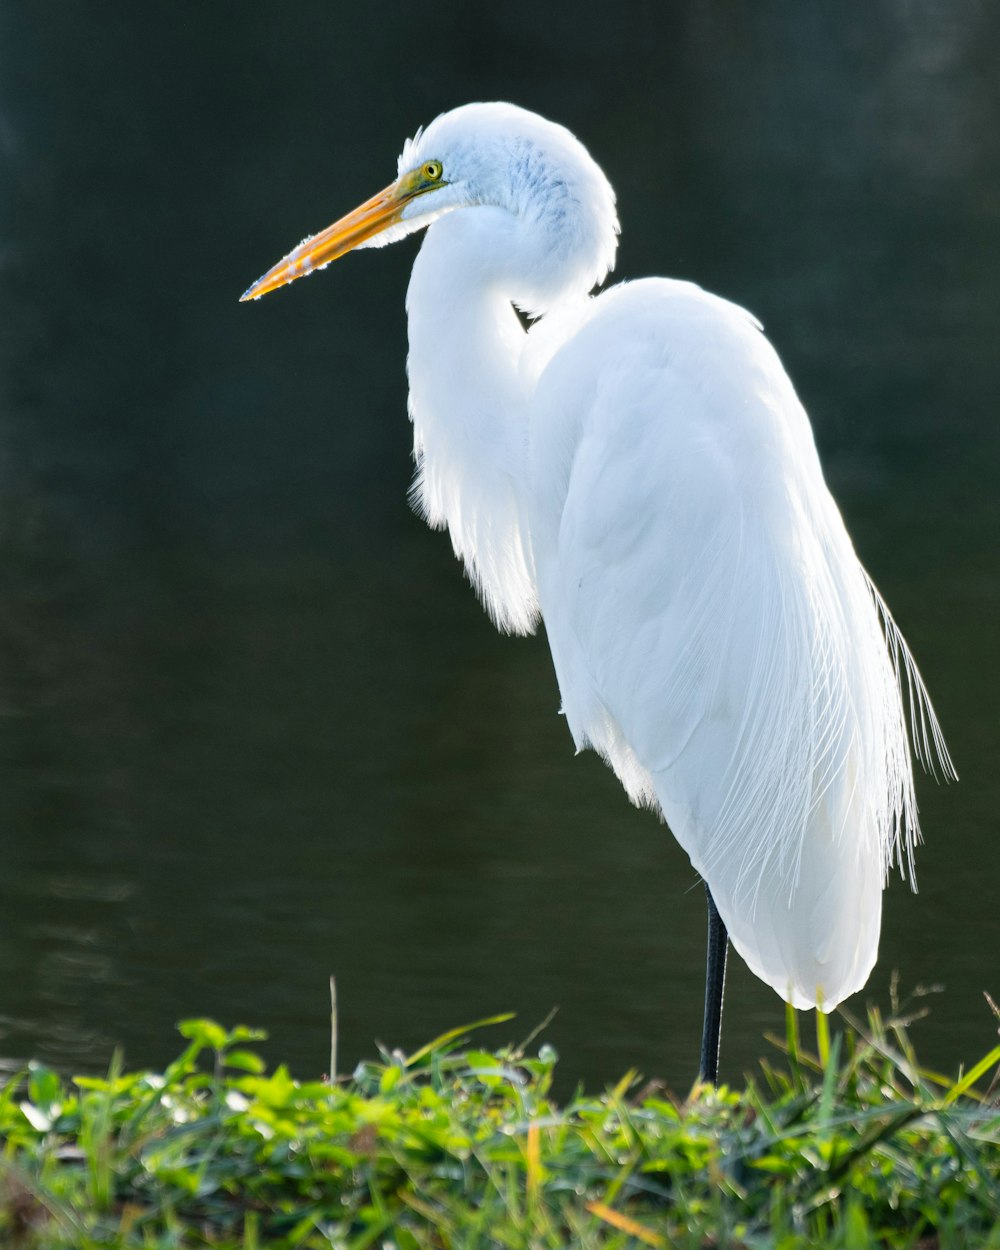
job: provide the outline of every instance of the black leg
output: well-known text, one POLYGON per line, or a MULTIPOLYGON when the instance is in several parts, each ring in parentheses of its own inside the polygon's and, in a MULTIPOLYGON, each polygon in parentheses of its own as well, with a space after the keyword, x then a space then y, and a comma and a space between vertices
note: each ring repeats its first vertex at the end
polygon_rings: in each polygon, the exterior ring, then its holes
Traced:
POLYGON ((717 1084, 721 1035, 721 1024, 728 944, 728 933, 706 882, 705 886, 708 909, 708 938, 706 984, 703 1031, 700 1068, 700 1080, 713 1084, 717 1084))

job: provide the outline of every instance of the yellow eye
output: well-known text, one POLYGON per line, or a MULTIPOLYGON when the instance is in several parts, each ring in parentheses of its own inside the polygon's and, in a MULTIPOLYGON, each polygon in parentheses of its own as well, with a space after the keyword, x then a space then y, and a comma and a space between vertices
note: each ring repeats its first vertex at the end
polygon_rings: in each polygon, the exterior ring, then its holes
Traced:
POLYGON ((437 161, 428 161, 423 167, 422 171, 424 176, 428 181, 435 182, 440 180, 443 171, 441 163, 437 161))

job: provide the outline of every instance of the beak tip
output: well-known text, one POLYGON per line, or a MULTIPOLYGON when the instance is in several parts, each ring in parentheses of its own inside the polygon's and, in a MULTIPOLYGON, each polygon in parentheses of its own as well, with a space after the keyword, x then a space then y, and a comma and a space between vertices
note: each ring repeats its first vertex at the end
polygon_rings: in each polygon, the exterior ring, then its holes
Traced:
POLYGON ((270 292, 321 269, 398 221, 405 205, 415 192, 407 190, 404 194, 396 183, 389 187, 331 226, 315 235, 306 238, 276 265, 248 288, 238 302, 255 301, 270 292))

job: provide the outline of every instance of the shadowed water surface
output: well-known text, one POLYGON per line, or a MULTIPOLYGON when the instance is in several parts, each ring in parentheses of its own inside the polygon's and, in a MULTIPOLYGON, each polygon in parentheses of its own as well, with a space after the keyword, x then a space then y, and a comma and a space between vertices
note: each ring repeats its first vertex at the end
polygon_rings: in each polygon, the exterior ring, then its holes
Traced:
MULTIPOLYGON (((932 1062, 950 1068, 985 1051, 993 1030, 980 991, 997 991, 997 507, 1000 167, 997 11, 982 4, 887 3, 844 18, 767 2, 735 18, 725 4, 624 5, 619 17, 548 19, 520 0, 488 13, 442 2, 416 12, 398 6, 347 39, 334 5, 298 5, 293 25, 270 4, 76 6, 8 6, 0 16, 0 604, 0 1053, 10 1065, 31 1054, 78 1070, 104 1066, 118 1041, 132 1064, 167 1061, 175 1020, 199 1013, 263 1026, 300 1075, 322 1070, 327 1058, 326 977, 338 974, 344 1065, 384 1042, 410 1046, 464 1020, 510 1008, 520 1017, 493 1038, 524 1034, 558 1004, 548 1037, 564 1055, 566 1080, 614 1078, 631 1065, 683 1085, 695 1070, 703 978, 703 896, 686 858, 650 815, 633 811, 596 757, 573 758, 544 641, 496 637, 448 549, 409 512, 403 297, 414 245, 351 257, 324 275, 248 308, 234 301, 249 282, 293 244, 390 180, 402 138, 442 109, 475 98, 510 98, 565 122, 585 140, 618 189, 624 234, 617 274, 674 273, 742 302, 762 317, 812 414, 828 475, 861 553, 918 655, 963 779, 947 790, 921 779, 920 895, 894 883, 887 896, 882 956, 868 992, 886 1004, 889 980, 947 986, 916 1038, 932 1062)), ((763 1051, 762 1032, 782 1028, 782 1004, 734 960, 722 1068, 734 1078, 763 1051)))

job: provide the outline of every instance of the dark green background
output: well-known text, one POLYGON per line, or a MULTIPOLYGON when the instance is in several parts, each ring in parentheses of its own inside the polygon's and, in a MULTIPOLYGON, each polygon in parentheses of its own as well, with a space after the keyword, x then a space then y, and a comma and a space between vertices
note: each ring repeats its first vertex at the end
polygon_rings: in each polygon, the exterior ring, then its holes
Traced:
MULTIPOLYGON (((829 478, 863 557, 913 644, 963 778, 957 787, 918 784, 927 842, 918 858, 919 896, 894 883, 887 896, 882 956, 867 993, 887 1005, 889 979, 948 987, 916 1035, 929 1060, 948 1068, 983 1053, 996 1031, 980 992, 998 993, 997 483, 1000 298, 1000 10, 994 4, 893 0, 862 5, 776 3, 462 4, 94 3, 3 2, 0 22, 0 1051, 11 1063, 31 1054, 79 1069, 104 1065, 119 1040, 129 1062, 161 1064, 173 1053, 172 1023, 194 1013, 261 1025, 301 1076, 327 1064, 326 976, 339 975, 345 1066, 383 1041, 407 1047, 475 1016, 513 1008, 519 1021, 493 1036, 522 1035, 559 1003, 548 1037, 564 1055, 564 1080, 615 1078, 631 1064, 682 1085, 694 1074, 701 1011, 703 899, 687 860, 651 816, 631 810, 596 757, 573 758, 543 638, 517 642, 496 637, 441 537, 409 513, 403 295, 416 243, 357 256, 260 304, 239 306, 238 293, 291 246, 391 180, 402 139, 441 110, 472 99, 508 98, 564 122, 586 142, 618 190, 623 232, 618 274, 684 276, 745 304, 763 319, 812 415, 829 478)), ((735 962, 725 1030, 723 1073, 738 1077, 782 1023, 782 1003, 735 962)))

